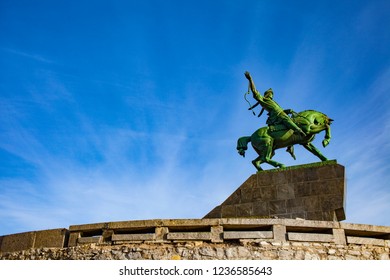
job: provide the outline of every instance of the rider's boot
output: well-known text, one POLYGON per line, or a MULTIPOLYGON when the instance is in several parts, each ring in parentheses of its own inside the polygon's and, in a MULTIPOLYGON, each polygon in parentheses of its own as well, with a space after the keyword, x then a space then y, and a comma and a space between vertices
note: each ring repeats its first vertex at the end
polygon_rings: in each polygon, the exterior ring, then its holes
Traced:
POLYGON ((297 132, 304 137, 308 136, 305 134, 307 133, 304 133, 302 129, 298 128, 297 131, 297 132))
POLYGON ((288 146, 286 150, 294 159, 295 161, 296 159, 296 157, 294 151, 294 147, 292 146, 288 146))

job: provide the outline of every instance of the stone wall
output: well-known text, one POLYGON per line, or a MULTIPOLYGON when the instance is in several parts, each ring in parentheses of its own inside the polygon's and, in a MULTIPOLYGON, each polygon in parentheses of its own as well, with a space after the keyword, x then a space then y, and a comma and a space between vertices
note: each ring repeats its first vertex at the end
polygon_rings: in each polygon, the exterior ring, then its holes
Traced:
POLYGON ((165 260, 170 259, 201 260, 218 259, 222 260, 241 259, 259 259, 272 260, 276 259, 307 260, 311 259, 324 260, 340 259, 389 260, 390 236, 390 227, 323 221, 316 221, 297 219, 237 219, 190 219, 168 220, 149 220, 114 222, 70 226, 69 230, 61 229, 22 233, 0 237, 0 259, 42 259, 81 260, 104 259, 165 260))
POLYGON ((328 243, 298 242, 278 242, 262 241, 240 242, 232 242, 220 244, 216 244, 199 241, 194 242, 187 242, 172 244, 127 244, 111 246, 104 246, 93 244, 67 248, 43 248, 14 252, 0 254, 0 259, 5 260, 173 260, 273 260, 389 260, 389 247, 376 246, 372 245, 339 245, 328 243))

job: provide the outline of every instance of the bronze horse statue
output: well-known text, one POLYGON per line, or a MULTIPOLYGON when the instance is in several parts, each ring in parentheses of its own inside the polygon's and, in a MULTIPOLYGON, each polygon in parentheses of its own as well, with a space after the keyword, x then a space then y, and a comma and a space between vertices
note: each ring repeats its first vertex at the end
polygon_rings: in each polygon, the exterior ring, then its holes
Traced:
POLYGON ((314 139, 315 135, 325 130, 325 137, 322 143, 325 148, 331 140, 330 126, 333 120, 323 113, 312 110, 305 110, 292 116, 292 120, 297 126, 303 130, 306 135, 299 134, 281 124, 263 127, 257 130, 250 136, 245 136, 238 139, 237 146, 238 153, 244 157, 248 147, 248 143, 251 142, 252 146, 259 156, 255 160, 251 161, 258 171, 263 170, 259 164, 267 163, 275 167, 285 167, 282 163, 272 160, 276 150, 281 148, 288 147, 287 151, 295 158, 292 147, 296 144, 299 144, 323 161, 328 159, 311 143, 314 139))

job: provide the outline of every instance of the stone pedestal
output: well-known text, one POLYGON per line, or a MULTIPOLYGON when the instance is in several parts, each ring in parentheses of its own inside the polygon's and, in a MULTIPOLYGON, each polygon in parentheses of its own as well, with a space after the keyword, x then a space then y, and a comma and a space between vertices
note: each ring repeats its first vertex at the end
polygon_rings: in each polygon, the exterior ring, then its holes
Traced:
POLYGON ((220 205, 216 207, 203 218, 231 218, 242 217, 265 218, 275 217, 282 218, 300 218, 310 220, 337 221, 345 220, 345 168, 334 161, 328 161, 324 162, 302 165, 264 171, 252 175, 234 192, 220 205))

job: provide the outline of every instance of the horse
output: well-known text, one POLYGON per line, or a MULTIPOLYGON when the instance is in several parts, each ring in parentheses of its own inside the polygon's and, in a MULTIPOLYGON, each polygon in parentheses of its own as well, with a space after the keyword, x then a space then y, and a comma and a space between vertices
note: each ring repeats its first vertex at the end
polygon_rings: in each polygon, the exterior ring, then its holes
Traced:
POLYGON ((278 124, 260 128, 254 132, 251 136, 240 137, 237 142, 237 150, 240 156, 245 157, 245 152, 248 148, 248 143, 251 143, 253 148, 259 156, 251 162, 258 171, 262 171, 260 164, 267 163, 277 168, 282 168, 286 166, 272 159, 276 150, 281 148, 288 147, 287 151, 295 158, 292 147, 296 144, 300 144, 307 150, 316 156, 322 161, 329 160, 311 143, 314 139, 315 135, 325 130, 325 136, 322 142, 323 147, 326 147, 330 143, 331 135, 330 126, 333 120, 323 113, 312 110, 306 110, 299 113, 293 113, 292 118, 293 122, 305 132, 305 136, 295 132, 291 129, 287 128, 282 124, 278 124))

